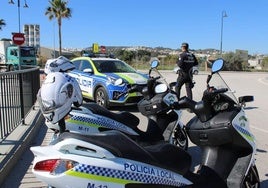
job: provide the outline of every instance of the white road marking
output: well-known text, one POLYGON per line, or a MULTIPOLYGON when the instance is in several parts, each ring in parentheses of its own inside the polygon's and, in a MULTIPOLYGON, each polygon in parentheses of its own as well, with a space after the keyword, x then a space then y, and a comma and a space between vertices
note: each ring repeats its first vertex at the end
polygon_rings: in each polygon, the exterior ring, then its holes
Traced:
POLYGON ((256 130, 260 131, 264 133, 268 133, 268 131, 264 129, 263 129, 250 125, 250 128, 252 128, 256 130))
POLYGON ((259 78, 258 81, 263 84, 266 85, 268 85, 268 82, 266 82, 262 79, 264 78, 259 78))

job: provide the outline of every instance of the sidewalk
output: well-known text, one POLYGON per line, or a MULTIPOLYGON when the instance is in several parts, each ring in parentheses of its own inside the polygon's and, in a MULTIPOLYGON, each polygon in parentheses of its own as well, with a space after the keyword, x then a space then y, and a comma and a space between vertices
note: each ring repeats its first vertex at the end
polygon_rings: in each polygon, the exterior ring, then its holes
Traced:
POLYGON ((20 125, 14 130, 12 132, 6 139, 1 142, 0 143, 0 187, 2 186, 1 185, 12 170, 12 169, 16 164, 31 142, 32 140, 37 134, 41 124, 44 123, 44 118, 41 112, 37 103, 32 107, 32 108, 28 114, 25 119, 25 123, 26 124, 20 125))

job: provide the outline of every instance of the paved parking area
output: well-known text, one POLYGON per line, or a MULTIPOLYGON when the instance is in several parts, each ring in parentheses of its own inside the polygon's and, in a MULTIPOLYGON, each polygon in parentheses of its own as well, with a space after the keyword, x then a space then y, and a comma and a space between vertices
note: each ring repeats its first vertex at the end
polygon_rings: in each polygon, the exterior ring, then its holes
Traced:
MULTIPOLYGON (((257 140, 258 151, 256 157, 256 162, 261 180, 261 187, 268 187, 268 174, 267 170, 268 162, 268 145, 267 141, 268 133, 268 128, 267 124, 268 120, 268 108, 267 104, 268 98, 267 94, 268 92, 268 73, 222 73, 222 76, 232 89, 236 91, 236 96, 247 95, 255 95, 255 101, 247 104, 246 110, 250 123, 251 128, 257 140)), ((5 184, 0 187, 7 188, 15 188, 13 187, 27 188, 46 187, 46 185, 35 178, 31 172, 31 163, 33 156, 29 149, 30 145, 22 157, 20 159, 14 170, 7 179, 5 184)), ((193 91, 195 100, 200 100, 203 92, 206 86, 205 82, 207 73, 201 73, 195 76, 196 85, 193 91)), ((35 145, 48 144, 52 136, 52 132, 46 129, 45 125, 42 125, 38 134, 32 143, 31 146, 35 145)), ((147 122, 146 118, 139 113, 136 108, 127 107, 127 108, 121 107, 123 108, 115 108, 111 110, 115 111, 128 110, 139 117, 141 121, 139 127, 144 130, 147 122)), ((200 150, 195 145, 191 144, 189 148, 190 153, 193 157, 193 166, 198 165, 200 150)), ((176 74, 170 71, 164 71, 163 75, 169 83, 176 80, 176 74)), ((186 122, 193 116, 185 111, 183 117, 183 122, 186 122)), ((183 86, 182 93, 182 97, 185 90, 183 86)))

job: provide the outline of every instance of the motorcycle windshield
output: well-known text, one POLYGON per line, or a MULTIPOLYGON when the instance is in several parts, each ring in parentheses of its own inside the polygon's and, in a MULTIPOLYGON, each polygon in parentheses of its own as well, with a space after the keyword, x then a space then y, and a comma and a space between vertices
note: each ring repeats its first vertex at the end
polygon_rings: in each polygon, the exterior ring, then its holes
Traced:
POLYGON ((237 104, 238 104, 238 101, 235 95, 234 96, 234 91, 230 89, 230 88, 227 84, 222 77, 218 71, 217 73, 213 74, 213 75, 209 83, 209 84, 211 87, 215 87, 216 89, 227 88, 228 88, 228 91, 224 93, 226 95, 231 99, 237 104))
POLYGON ((168 85, 166 78, 158 71, 159 70, 155 68, 153 69, 152 70, 150 74, 150 76, 155 78, 159 77, 159 79, 157 81, 162 83, 166 85, 168 87, 169 87, 169 83, 168 85))

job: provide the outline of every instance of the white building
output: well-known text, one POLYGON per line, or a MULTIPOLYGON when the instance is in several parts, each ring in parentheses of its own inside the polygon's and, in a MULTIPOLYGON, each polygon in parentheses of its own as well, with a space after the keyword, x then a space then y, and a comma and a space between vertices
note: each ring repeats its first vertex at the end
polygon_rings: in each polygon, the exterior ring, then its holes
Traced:
POLYGON ((29 46, 33 46, 37 48, 37 51, 39 51, 40 47, 40 25, 34 24, 25 24, 23 29, 24 31, 25 37, 25 41, 24 45, 29 46))

